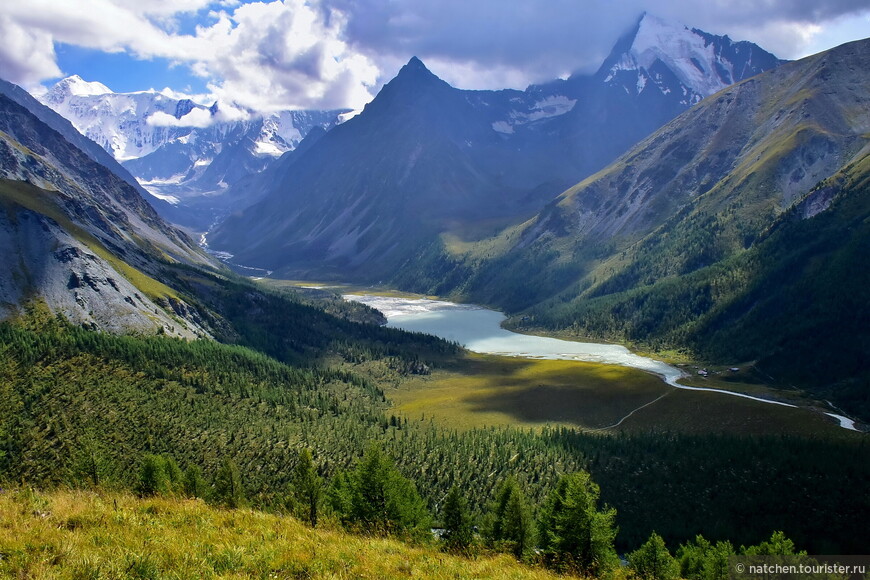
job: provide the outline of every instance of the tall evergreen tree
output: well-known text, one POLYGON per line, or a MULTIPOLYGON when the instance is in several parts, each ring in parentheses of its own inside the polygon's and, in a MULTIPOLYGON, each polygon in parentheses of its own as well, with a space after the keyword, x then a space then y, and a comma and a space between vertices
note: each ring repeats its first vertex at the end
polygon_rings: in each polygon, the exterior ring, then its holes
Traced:
POLYGON ((773 556, 806 555, 806 551, 797 551, 793 541, 789 538, 781 531, 774 531, 770 538, 757 545, 748 547, 742 547, 741 551, 747 555, 773 556))
POLYGON ((296 516, 305 521, 312 527, 317 527, 318 517, 323 495, 323 482, 317 473, 310 450, 306 448, 300 451, 291 482, 291 498, 292 508, 296 516))
POLYGON ((641 580, 678 580, 680 576, 680 568, 676 559, 671 555, 662 538, 657 533, 653 532, 648 540, 639 548, 627 556, 629 565, 641 580))
POLYGON ((241 475, 237 465, 230 459, 225 459, 222 464, 216 475, 214 485, 214 500, 218 503, 227 507, 235 509, 244 505, 245 501, 244 493, 241 480, 241 475))
POLYGON ((167 474, 165 460, 163 457, 151 454, 147 454, 143 459, 140 469, 138 487, 137 491, 142 496, 152 496, 166 494, 170 489, 170 483, 167 474))
POLYGON ((73 455, 72 470, 73 480, 77 483, 96 488, 102 484, 108 470, 108 462, 105 455, 98 442, 98 437, 93 433, 89 431, 79 439, 77 447, 73 455))
POLYGON ((614 542, 617 530, 614 523, 616 512, 612 508, 599 511, 597 507, 600 491, 587 472, 582 471, 563 476, 551 493, 544 507, 539 524, 540 530, 540 544, 550 565, 556 569, 574 570, 586 574, 598 576, 604 571, 614 568, 618 563, 614 542))
POLYGON ((444 501, 443 511, 444 539, 446 548, 451 551, 463 553, 467 553, 473 542, 473 520, 468 508, 467 501, 460 493, 457 486, 453 484, 444 501))
POLYGON ((692 580, 727 580, 731 573, 729 562, 729 558, 735 554, 735 550, 730 542, 722 541, 713 544, 699 534, 695 539, 680 546, 677 552, 677 557, 680 567, 680 576, 692 580))
POLYGON ((183 489, 183 474, 177 463, 173 457, 169 455, 162 455, 163 465, 167 480, 168 490, 171 493, 180 493, 183 489))
POLYGON ((205 498, 208 487, 200 469, 197 465, 191 463, 184 472, 183 489, 185 495, 190 498, 205 498))
POLYGON ((341 518, 343 523, 349 523, 349 515, 352 511, 352 489, 354 485, 352 474, 348 471, 339 471, 332 479, 326 493, 326 502, 333 512, 341 518))
POLYGON ((491 505, 487 524, 485 528, 485 534, 490 544, 498 549, 503 549, 512 553, 520 560, 530 553, 534 545, 534 528, 530 505, 516 479, 509 475, 499 486, 496 491, 496 499, 491 505))
POLYGON ((333 506, 337 511, 343 509, 342 518, 345 522, 364 531, 376 533, 394 533, 421 536, 426 533, 430 518, 424 502, 420 496, 413 482, 401 475, 391 459, 376 446, 372 445, 367 450, 353 471, 346 477, 339 480, 346 489, 335 489, 331 495, 341 503, 333 506))

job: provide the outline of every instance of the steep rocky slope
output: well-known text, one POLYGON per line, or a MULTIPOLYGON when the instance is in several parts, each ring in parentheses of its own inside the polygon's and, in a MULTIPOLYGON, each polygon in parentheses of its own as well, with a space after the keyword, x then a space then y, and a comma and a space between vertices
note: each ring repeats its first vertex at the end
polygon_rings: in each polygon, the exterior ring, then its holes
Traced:
POLYGON ((0 94, 0 201, 4 211, 0 213, 0 235, 3 239, 3 270, 9 274, 3 278, 0 300, 3 317, 13 315, 28 302, 36 299, 74 322, 111 331, 160 332, 190 337, 207 333, 198 315, 176 292, 158 281, 163 263, 211 265, 211 260, 183 233, 166 224, 132 186, 96 162, 17 103, 0 94))

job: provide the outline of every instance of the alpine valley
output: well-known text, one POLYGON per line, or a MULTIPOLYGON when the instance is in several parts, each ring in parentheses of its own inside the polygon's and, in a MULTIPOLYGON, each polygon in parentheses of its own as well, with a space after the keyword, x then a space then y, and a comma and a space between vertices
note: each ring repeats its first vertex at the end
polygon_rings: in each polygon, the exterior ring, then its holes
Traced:
POLYGON ((118 92, 71 75, 35 98, 13 83, 0 82, 0 549, 0 576, 49 578, 448 577, 726 580, 732 556, 862 553, 870 541, 870 440, 870 273, 870 38, 787 63, 761 48, 643 14, 596 71, 515 89, 474 91, 451 87, 414 56, 363 110, 255 112, 227 103, 200 104, 168 91, 118 92), (403 298, 437 297, 501 310, 510 330, 549 337, 624 344, 687 370, 678 384, 633 368, 588 362, 481 355, 435 336, 398 330, 379 312, 338 292, 403 298), (847 429, 830 418, 831 411, 848 417, 847 429))

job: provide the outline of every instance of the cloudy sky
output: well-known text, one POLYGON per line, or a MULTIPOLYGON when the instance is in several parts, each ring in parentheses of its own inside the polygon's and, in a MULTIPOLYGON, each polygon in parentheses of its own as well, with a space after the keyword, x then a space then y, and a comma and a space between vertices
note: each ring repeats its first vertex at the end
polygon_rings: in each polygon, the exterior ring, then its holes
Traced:
POLYGON ((460 88, 523 88, 533 82, 549 80, 575 71, 594 72, 619 36, 626 31, 643 11, 737 40, 750 40, 783 58, 795 59, 848 41, 870 36, 870 5, 862 0, 564 0, 3 0, 0 13, 0 76, 37 93, 63 76, 74 74, 106 85, 117 92, 154 89, 194 95, 204 103, 216 99, 258 111, 297 108, 362 108, 411 56, 419 56, 434 73, 460 88))

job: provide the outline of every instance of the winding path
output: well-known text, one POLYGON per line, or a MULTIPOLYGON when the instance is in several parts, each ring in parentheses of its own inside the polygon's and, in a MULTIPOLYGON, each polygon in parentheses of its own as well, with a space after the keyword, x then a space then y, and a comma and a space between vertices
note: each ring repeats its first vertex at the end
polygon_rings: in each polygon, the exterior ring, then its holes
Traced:
POLYGON ((626 415, 616 423, 605 427, 594 429, 589 429, 592 431, 602 431, 611 429, 619 426, 626 420, 637 412, 655 403, 674 391, 669 390, 655 399, 647 403, 636 408, 626 415))

